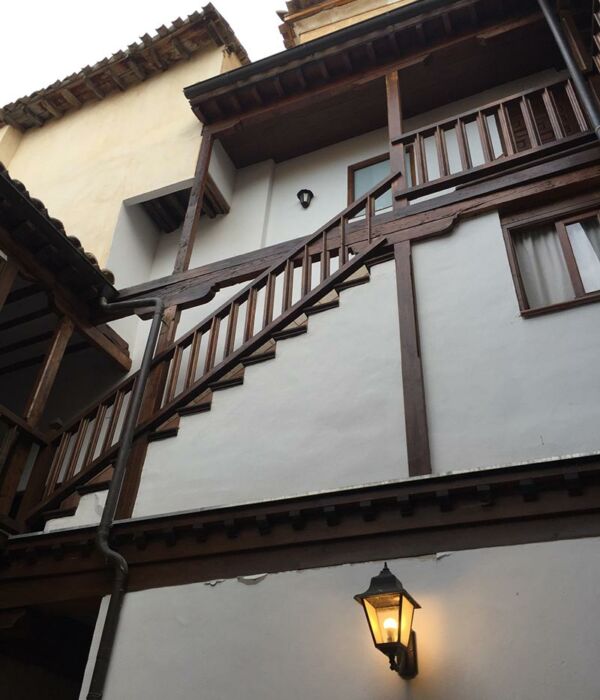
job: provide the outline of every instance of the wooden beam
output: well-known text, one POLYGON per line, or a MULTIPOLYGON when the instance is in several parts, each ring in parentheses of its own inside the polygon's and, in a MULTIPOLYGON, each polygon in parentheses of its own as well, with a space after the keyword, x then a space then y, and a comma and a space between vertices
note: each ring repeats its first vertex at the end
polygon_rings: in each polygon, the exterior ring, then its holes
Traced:
POLYGON ((214 137, 209 130, 204 130, 198 158, 190 197, 180 239, 179 246, 173 271, 174 274, 188 269, 200 217, 207 178, 214 137))
POLYGON ((18 270, 16 265, 12 261, 7 259, 0 263, 0 310, 2 309, 10 293, 17 275, 18 270))
MULTIPOLYGON (((387 106, 389 149, 391 172, 400 171, 405 172, 405 149, 403 144, 393 142, 402 137, 403 119, 399 72, 396 70, 386 74, 386 86, 387 106)), ((392 196, 394 209, 406 206, 408 200, 399 200, 397 196, 406 186, 406 177, 403 175, 392 184, 392 196)))
POLYGON ((412 264, 411 241, 404 241, 394 245, 398 302, 402 374, 407 453, 409 476, 431 474, 431 467, 423 376, 421 360, 412 264))
POLYGON ((53 386, 66 348, 71 338, 74 328, 74 322, 64 315, 59 321, 55 329, 43 363, 38 373, 31 393, 26 403, 23 416, 30 425, 37 426, 41 419, 51 390, 53 386))

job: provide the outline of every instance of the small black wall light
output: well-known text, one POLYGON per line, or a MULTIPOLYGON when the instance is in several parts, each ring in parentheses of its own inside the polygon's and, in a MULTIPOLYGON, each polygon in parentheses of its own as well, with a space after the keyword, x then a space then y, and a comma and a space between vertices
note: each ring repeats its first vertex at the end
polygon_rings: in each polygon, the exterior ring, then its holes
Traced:
POLYGON ((412 628, 414 610, 421 607, 407 592, 400 581, 391 573, 386 563, 380 573, 371 579, 370 587, 363 593, 354 596, 355 600, 363 606, 373 641, 377 649, 386 655, 390 662, 390 668, 398 673, 403 679, 412 679, 418 674, 416 643, 416 636, 412 628))
POLYGON ((302 189, 297 193, 297 197, 301 205, 304 209, 308 208, 311 202, 314 197, 314 195, 312 191, 308 189, 302 189))

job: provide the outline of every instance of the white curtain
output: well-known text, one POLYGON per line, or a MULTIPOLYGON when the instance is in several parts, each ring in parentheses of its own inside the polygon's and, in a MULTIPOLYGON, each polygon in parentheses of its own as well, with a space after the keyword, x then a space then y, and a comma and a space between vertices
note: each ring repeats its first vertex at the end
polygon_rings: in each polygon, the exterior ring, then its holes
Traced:
POLYGON ((600 290, 600 225, 596 217, 591 217, 566 226, 567 231, 583 284, 585 291, 590 292, 600 290))
POLYGON ((562 252, 559 239, 553 224, 549 224, 515 236, 514 242, 520 271, 529 307, 534 308, 573 299, 575 295, 562 252))

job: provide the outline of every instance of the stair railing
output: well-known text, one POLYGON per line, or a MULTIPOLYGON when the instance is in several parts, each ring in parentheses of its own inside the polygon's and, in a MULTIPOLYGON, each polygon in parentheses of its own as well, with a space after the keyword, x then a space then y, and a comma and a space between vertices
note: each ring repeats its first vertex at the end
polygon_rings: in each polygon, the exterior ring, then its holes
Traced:
MULTIPOLYGON (((284 258, 256 278, 229 300, 153 359, 153 368, 163 364, 167 379, 154 416, 136 429, 136 435, 154 430, 231 370, 246 355, 253 352, 274 333, 281 331, 299 315, 305 307, 316 302, 362 264, 365 255, 384 241, 373 242, 373 220, 375 216, 375 200, 390 189, 402 173, 394 172, 299 244, 284 258), (347 226, 364 215, 368 238, 361 251, 348 240, 347 226)), ((57 507, 67 497, 111 467, 118 450, 118 438, 137 373, 130 376, 52 439, 54 454, 41 501, 27 516, 27 521, 35 521, 42 512, 57 507)))

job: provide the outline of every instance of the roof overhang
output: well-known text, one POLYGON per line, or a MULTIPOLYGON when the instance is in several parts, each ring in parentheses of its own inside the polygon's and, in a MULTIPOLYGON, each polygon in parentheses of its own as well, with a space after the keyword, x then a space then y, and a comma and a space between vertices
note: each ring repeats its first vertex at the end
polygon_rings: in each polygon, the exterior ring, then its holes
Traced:
POLYGON ((120 51, 49 86, 6 105, 0 109, 0 126, 7 124, 21 130, 41 126, 79 108, 87 103, 98 101, 116 92, 122 92, 190 58, 208 47, 222 47, 225 51, 235 54, 243 65, 249 63, 248 55, 230 26, 210 2, 199 12, 195 12, 184 19, 178 18, 168 27, 162 26, 157 29, 155 35, 144 34, 139 42, 129 45, 125 51, 120 51))
POLYGON ((560 64, 560 58, 535 0, 504 0, 500 3, 487 0, 420 0, 224 74, 187 87, 185 93, 195 114, 213 133, 217 134, 234 163, 239 167, 270 158, 281 161, 386 125, 385 75, 393 70, 401 71, 404 118, 422 113, 497 85, 560 64))

